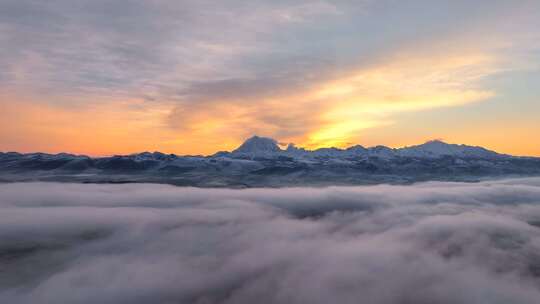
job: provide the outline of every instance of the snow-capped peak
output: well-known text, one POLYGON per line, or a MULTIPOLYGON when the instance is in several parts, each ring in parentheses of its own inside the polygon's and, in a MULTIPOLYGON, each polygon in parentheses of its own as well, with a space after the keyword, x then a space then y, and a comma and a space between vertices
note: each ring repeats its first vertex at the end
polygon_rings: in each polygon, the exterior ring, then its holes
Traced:
POLYGON ((495 157, 500 155, 495 152, 479 147, 465 145, 449 144, 439 140, 432 140, 423 144, 399 149, 400 155, 414 157, 438 157, 445 156, 468 157, 478 157, 482 158, 487 157, 495 157))
POLYGON ((283 151, 279 147, 277 141, 271 138, 254 136, 245 141, 243 144, 233 151, 233 153, 250 154, 273 153, 283 151))

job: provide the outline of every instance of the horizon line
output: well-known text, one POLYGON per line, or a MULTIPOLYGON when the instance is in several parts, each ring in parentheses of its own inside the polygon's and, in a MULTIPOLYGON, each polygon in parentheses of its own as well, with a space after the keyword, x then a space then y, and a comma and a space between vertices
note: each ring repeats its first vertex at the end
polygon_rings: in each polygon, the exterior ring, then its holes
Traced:
POLYGON ((301 146, 297 146, 293 143, 286 143, 280 142, 271 137, 255 135, 246 138, 235 148, 230 151, 224 150, 220 150, 210 154, 181 154, 164 152, 157 150, 152 151, 148 150, 121 154, 116 153, 114 154, 109 154, 95 155, 83 153, 74 153, 65 151, 57 152, 58 153, 36 151, 32 152, 4 151, 0 150, 0 153, 36 154, 46 154, 51 155, 68 154, 78 156, 84 156, 92 158, 102 158, 118 156, 125 156, 136 155, 144 153, 161 153, 167 155, 173 155, 183 157, 210 157, 220 153, 232 153, 247 141, 253 138, 271 139, 282 152, 286 152, 286 149, 283 149, 279 146, 286 146, 293 145, 295 148, 302 149, 308 152, 312 152, 324 149, 334 149, 342 151, 345 151, 351 148, 358 146, 368 149, 379 147, 385 147, 393 150, 397 150, 419 146, 432 142, 440 142, 444 144, 471 147, 482 148, 495 153, 503 155, 508 155, 518 157, 540 157, 535 155, 517 155, 501 152, 477 145, 462 144, 445 142, 442 138, 438 138, 427 140, 420 144, 416 144, 394 147, 384 145, 364 146, 360 144, 353 144, 344 148, 334 147, 336 146, 321 147, 314 149, 309 149, 301 146))

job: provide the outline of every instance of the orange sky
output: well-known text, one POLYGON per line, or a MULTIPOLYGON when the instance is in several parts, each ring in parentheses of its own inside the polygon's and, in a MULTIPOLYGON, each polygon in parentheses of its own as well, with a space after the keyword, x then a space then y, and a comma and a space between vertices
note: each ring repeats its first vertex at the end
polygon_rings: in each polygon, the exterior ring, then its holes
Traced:
POLYGON ((5 46, 0 53, 0 151, 41 152, 67 152, 97 156, 152 151, 181 154, 211 154, 221 150, 232 150, 245 139, 255 134, 313 149, 321 147, 345 147, 355 144, 400 147, 439 138, 451 143, 478 145, 504 153, 540 156, 540 144, 536 139, 540 133, 540 63, 539 3, 534 1, 506 4, 452 2, 435 4, 415 1, 397 4, 383 1, 377 4, 338 4, 328 1, 308 1, 297 4, 262 2, 248 6, 205 6, 197 2, 165 5, 147 2, 130 8, 133 15, 124 20, 120 12, 97 6, 81 10, 66 3, 43 3, 42 14, 36 14, 32 4, 24 1, 14 14, 31 13, 33 18, 0 19, 0 44, 5 46), (429 9, 433 16, 422 14, 423 8, 429 9))

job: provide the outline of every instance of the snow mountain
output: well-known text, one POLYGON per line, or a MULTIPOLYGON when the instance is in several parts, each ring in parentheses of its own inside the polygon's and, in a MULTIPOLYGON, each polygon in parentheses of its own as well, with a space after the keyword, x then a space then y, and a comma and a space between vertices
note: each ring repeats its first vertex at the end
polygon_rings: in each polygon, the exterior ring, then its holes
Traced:
POLYGON ((84 155, 35 153, 23 154, 15 152, 0 153, 0 182, 31 181, 51 181, 97 183, 121 183, 142 182, 165 183, 183 186, 212 187, 268 187, 350 185, 388 183, 408 183, 432 180, 457 181, 475 181, 487 178, 502 177, 514 177, 540 175, 540 158, 512 156, 491 151, 481 147, 451 144, 436 140, 413 146, 394 149, 385 146, 365 147, 358 145, 347 148, 325 148, 309 150, 290 144, 284 149, 272 138, 252 136, 231 152, 223 151, 210 156, 181 156, 156 152, 146 152, 128 155, 118 155, 107 157, 89 157, 84 155))
POLYGON ((448 144, 439 140, 432 140, 434 141, 429 141, 421 145, 419 145, 398 149, 401 156, 436 158, 447 156, 459 157, 466 158, 470 157, 475 158, 491 158, 505 156, 481 147, 452 144, 448 144))
POLYGON ((231 153, 238 155, 273 155, 271 154, 282 152, 278 145, 276 140, 270 138, 264 137, 254 136, 249 138, 236 149, 231 153))
POLYGON ((387 159, 399 157, 428 158, 440 158, 446 156, 464 158, 492 158, 505 157, 505 155, 494 152, 481 147, 452 144, 448 144, 439 140, 432 140, 420 145, 413 146, 395 149, 384 146, 378 146, 367 148, 360 145, 356 145, 345 149, 335 148, 322 148, 315 150, 307 150, 303 148, 298 148, 293 144, 289 144, 285 150, 282 150, 274 139, 264 137, 254 136, 245 141, 241 146, 228 155, 229 157, 250 158, 256 158, 265 157, 269 158, 283 156, 297 158, 317 158, 324 157, 339 158, 362 157, 377 157, 387 159))

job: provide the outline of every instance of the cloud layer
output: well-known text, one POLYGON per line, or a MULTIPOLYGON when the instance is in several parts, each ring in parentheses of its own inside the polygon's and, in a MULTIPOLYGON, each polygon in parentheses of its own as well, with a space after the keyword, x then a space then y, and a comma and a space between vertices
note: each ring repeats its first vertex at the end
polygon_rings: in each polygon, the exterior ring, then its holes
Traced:
POLYGON ((470 184, 452 183, 431 183, 408 186, 388 186, 233 190, 177 188, 163 185, 93 185, 38 183, 0 185, 0 303, 387 303, 536 303, 540 295, 540 178, 531 178, 470 184))

